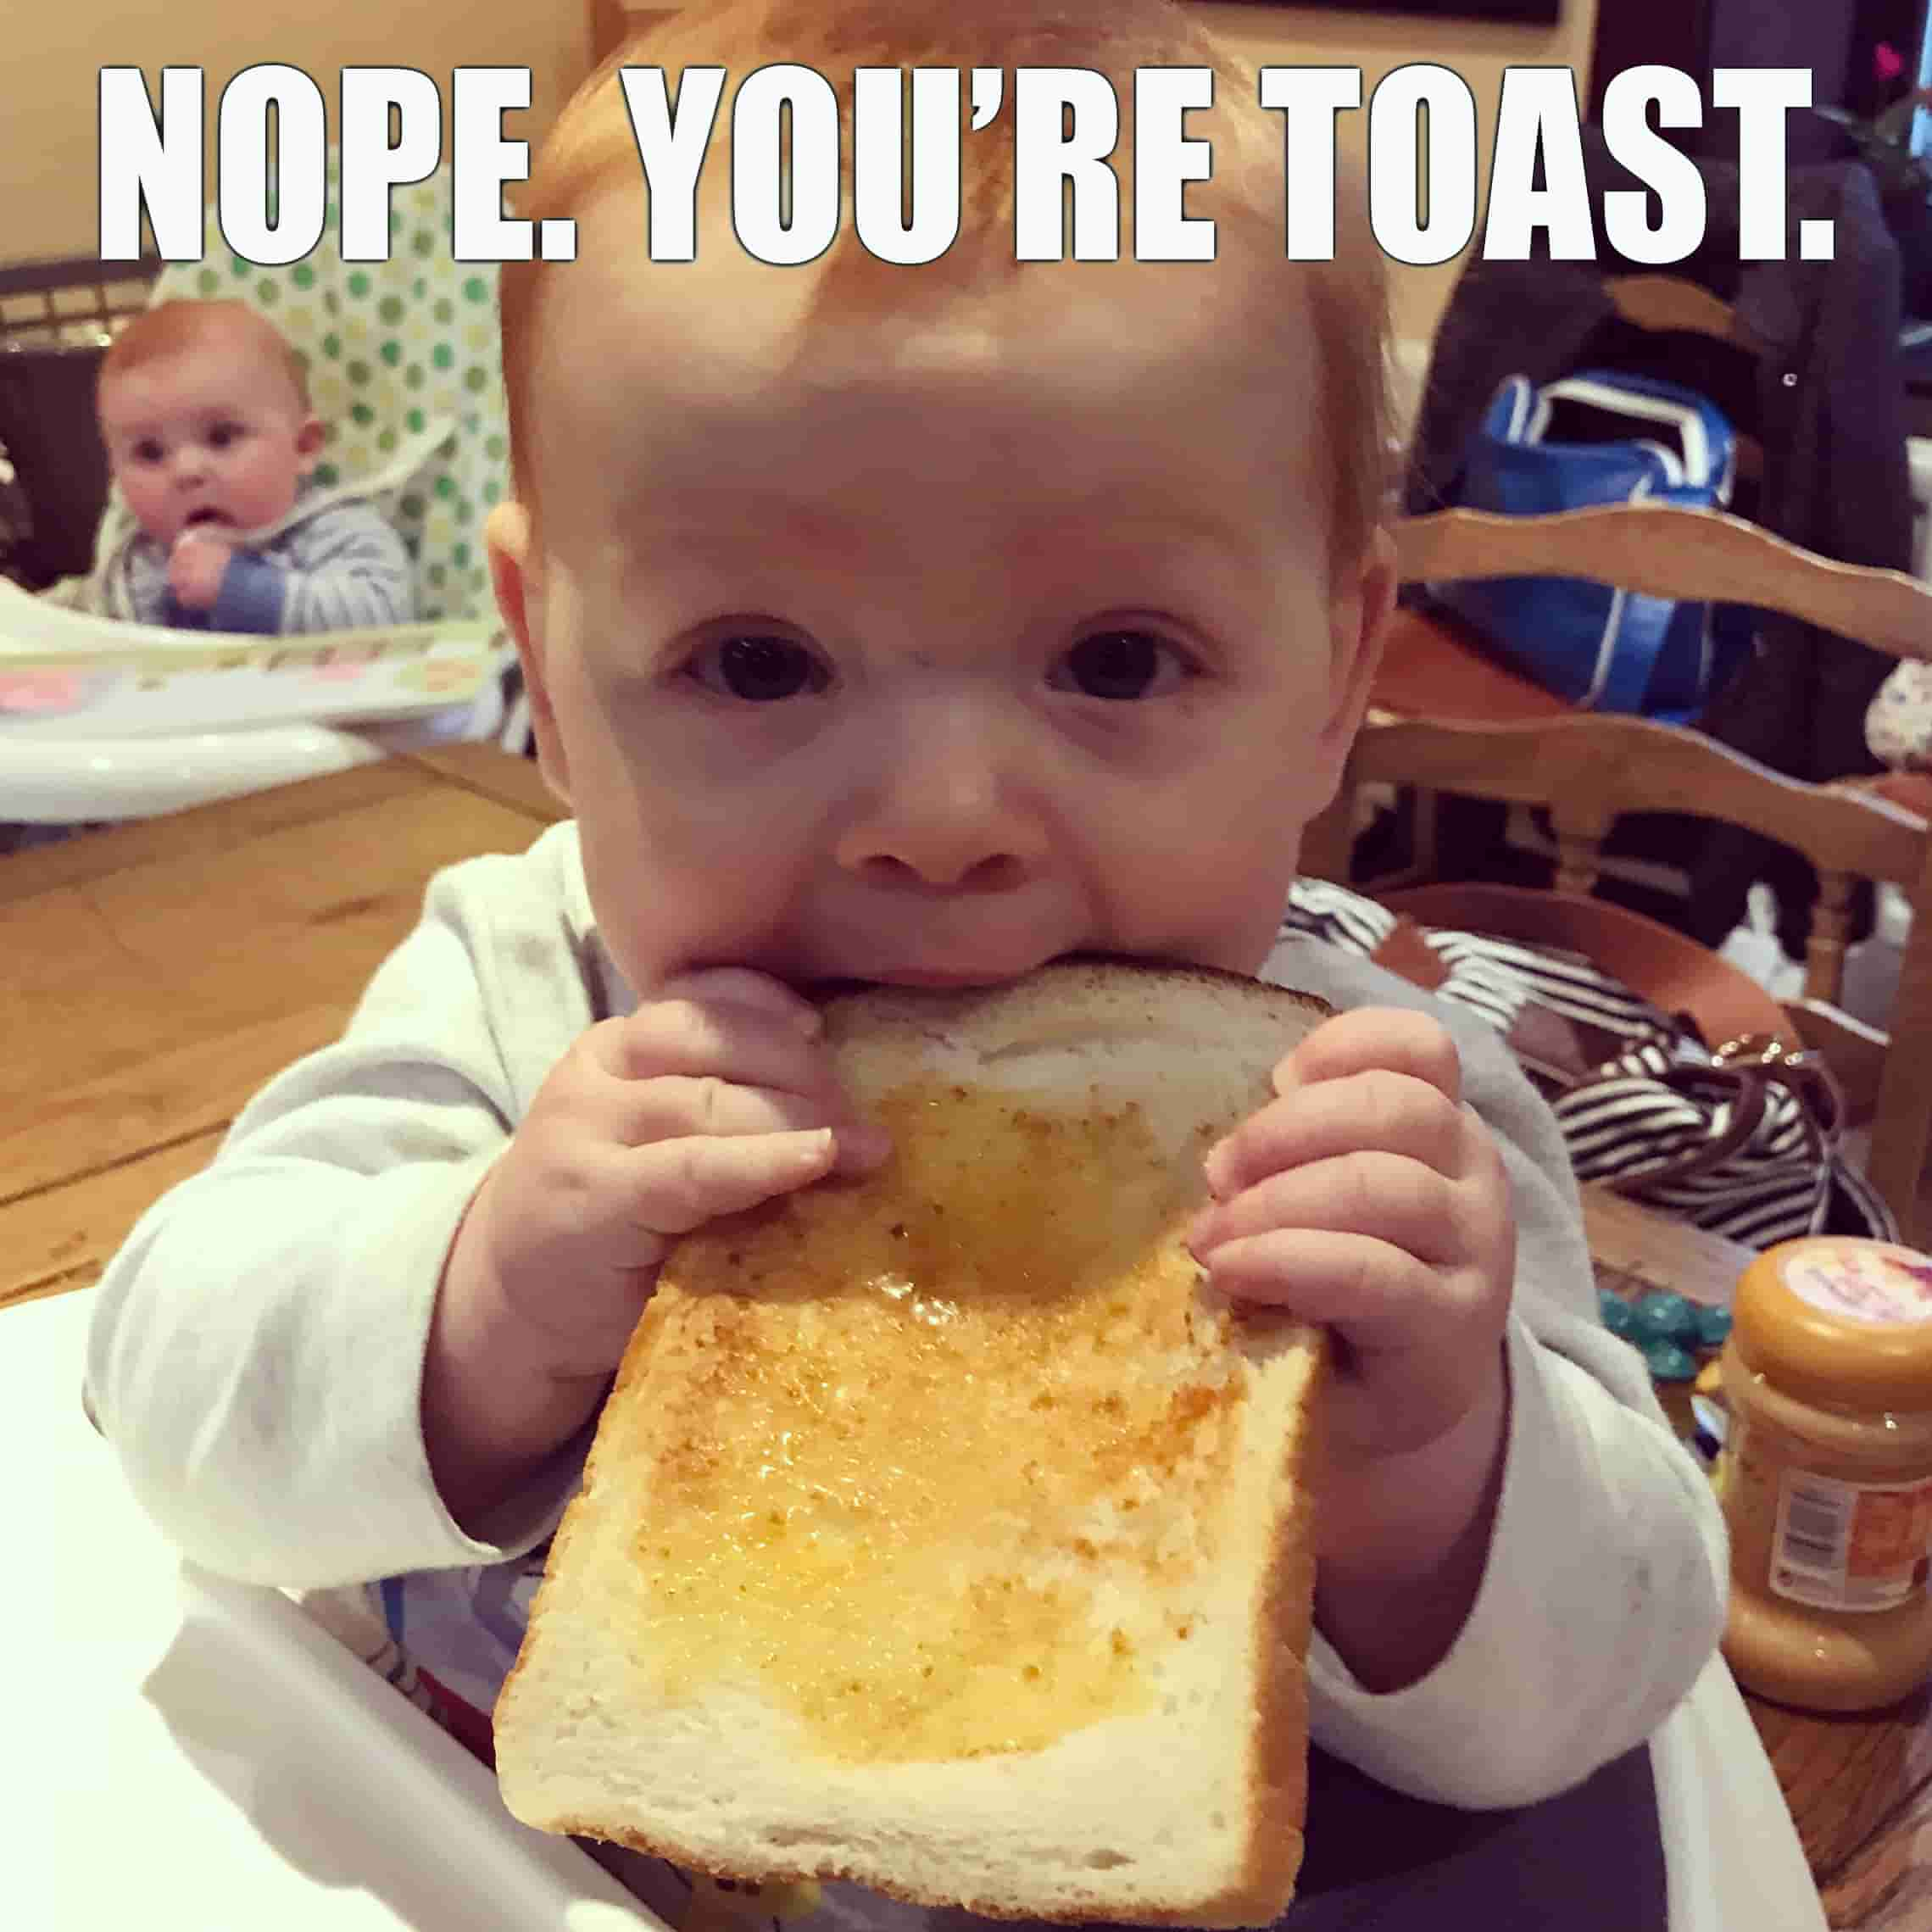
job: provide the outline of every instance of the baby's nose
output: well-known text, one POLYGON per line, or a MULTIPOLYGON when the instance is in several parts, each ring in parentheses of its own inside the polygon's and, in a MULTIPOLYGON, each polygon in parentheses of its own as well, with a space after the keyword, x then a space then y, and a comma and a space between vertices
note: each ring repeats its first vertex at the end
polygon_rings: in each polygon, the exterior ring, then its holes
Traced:
POLYGON ((940 718, 929 711, 916 727, 899 737, 886 754, 885 767, 849 822, 838 845, 841 863, 885 882, 914 882, 948 890, 1009 890, 1031 876, 1049 848, 1046 819, 1022 747, 1010 741, 1011 736, 959 711, 940 718))
POLYGON ((1018 853, 924 838, 882 840, 864 853, 858 866, 878 883, 913 885, 951 892, 986 893, 1011 890, 1027 877, 1028 866, 1018 853))

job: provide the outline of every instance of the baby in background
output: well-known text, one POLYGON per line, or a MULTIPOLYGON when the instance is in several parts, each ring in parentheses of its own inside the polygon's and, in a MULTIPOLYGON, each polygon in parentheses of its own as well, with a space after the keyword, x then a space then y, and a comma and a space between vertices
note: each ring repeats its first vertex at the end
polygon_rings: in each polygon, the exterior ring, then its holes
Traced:
MULTIPOLYGON (((1722 1620, 1724 1538, 1708 1483, 1664 1425, 1641 1360, 1601 1328, 1574 1184, 1554 1122, 1491 1033, 1371 965, 1278 933, 1306 824, 1329 803, 1366 702, 1395 583, 1386 511, 1384 276, 1356 196, 1341 195, 1334 262, 1284 258, 1279 125, 1190 9, 1150 0, 791 7, 747 0, 675 19, 625 58, 678 69, 803 62, 849 93, 855 66, 1072 65, 1106 74, 1129 121, 1137 68, 1214 67, 1214 170, 1189 204, 1219 224, 1213 263, 1106 262, 1014 262, 1009 125, 967 136, 962 233, 939 262, 894 268, 841 240, 806 267, 768 267, 734 244, 727 155, 700 176, 697 260, 652 263, 637 152, 612 68, 581 90, 536 164, 521 214, 577 220, 576 261, 507 264, 501 301, 515 487, 488 530, 498 601, 524 660, 544 777, 574 815, 521 855, 478 858, 443 874, 340 1041, 285 1072, 248 1106, 213 1164, 149 1211, 100 1287, 87 1373, 92 1406, 144 1504, 192 1557, 221 1573, 290 1586, 365 1584, 397 1643, 479 1729, 515 1655, 543 1548, 580 1475, 588 1434, 669 1244, 699 1222, 884 1160, 887 1139, 838 1088, 810 993, 821 983, 999 983, 1083 950, 1217 967, 1304 988, 1339 1009, 1276 1069, 1276 1096, 1211 1155, 1194 1251, 1219 1289, 1330 1326, 1337 1336, 1309 1685, 1319 1745, 1400 1792, 1462 1807, 1523 1807, 1576 1786, 1662 1726, 1712 1657, 1722 1620)), ((921 1915, 828 1885, 826 1932, 921 1915)))
POLYGON ((223 632, 287 635, 394 625, 413 618, 413 574, 405 544, 374 505, 345 492, 319 498, 308 487, 325 439, 324 426, 311 410, 303 368, 290 344, 265 317, 239 300, 161 303, 129 323, 103 358, 97 387, 97 412, 111 473, 140 529, 109 567, 120 576, 120 607, 137 622, 223 632))

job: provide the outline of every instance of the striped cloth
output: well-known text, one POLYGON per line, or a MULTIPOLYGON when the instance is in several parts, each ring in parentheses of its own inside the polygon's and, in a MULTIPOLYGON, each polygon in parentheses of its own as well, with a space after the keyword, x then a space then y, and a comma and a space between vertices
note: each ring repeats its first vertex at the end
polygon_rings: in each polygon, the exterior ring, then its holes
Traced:
POLYGON ((169 554, 158 542, 144 535, 135 537, 125 554, 125 586, 135 621, 169 626, 287 636, 391 626, 415 619, 415 574, 404 540, 373 504, 337 498, 296 517, 267 541, 237 548, 215 606, 207 613, 188 613, 177 605, 169 589, 169 554))
MULTIPOLYGON (((1472 1011, 1506 1038, 1527 1007, 1536 1006, 1608 1039, 1605 1061, 1583 1080, 1558 1077, 1541 1065, 1525 1065, 1551 1104, 1578 1181, 1603 1181, 1688 1222, 1754 1248, 1826 1230, 1896 1240, 1899 1230, 1885 1202, 1839 1152, 1835 1122, 1807 1122, 1807 1102, 1780 1078, 1766 1079, 1764 1112, 1742 1144, 1714 1166, 1679 1178, 1647 1183, 1645 1179, 1728 1135, 1734 1123, 1737 1083, 1695 1033, 1577 954, 1464 932, 1423 928, 1422 936, 1446 972, 1434 997, 1472 1011)), ((1294 887, 1280 936, 1333 945, 1372 958, 1396 929, 1397 914, 1374 901, 1326 882, 1302 880, 1294 887)))

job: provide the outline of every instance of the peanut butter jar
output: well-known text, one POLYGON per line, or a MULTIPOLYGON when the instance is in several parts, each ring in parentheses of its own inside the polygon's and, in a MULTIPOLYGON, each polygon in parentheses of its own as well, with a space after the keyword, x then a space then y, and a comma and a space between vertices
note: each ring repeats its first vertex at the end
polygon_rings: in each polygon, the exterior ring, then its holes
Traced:
POLYGON ((1926 1587, 1932 1542, 1932 1259, 1899 1246, 1869 1240, 1823 1237, 1784 1243, 1756 1258, 1737 1285, 1734 1327, 1722 1360, 1722 1389, 1729 1418, 1716 1478, 1730 1530, 1732 1591, 1723 1651, 1739 1682, 1757 1695, 1821 1712, 1874 1709, 1899 1699, 1932 1675, 1932 1596, 1926 1587))

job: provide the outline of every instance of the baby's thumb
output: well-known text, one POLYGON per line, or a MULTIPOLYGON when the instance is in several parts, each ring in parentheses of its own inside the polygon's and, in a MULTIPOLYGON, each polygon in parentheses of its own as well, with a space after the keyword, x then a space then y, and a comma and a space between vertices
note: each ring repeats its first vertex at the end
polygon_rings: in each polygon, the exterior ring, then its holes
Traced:
POLYGON ((702 969, 676 976, 659 987, 655 997, 745 1007, 789 1021, 808 1033, 816 1033, 822 1023, 816 1008, 801 995, 771 976, 745 968, 720 967, 702 969))

